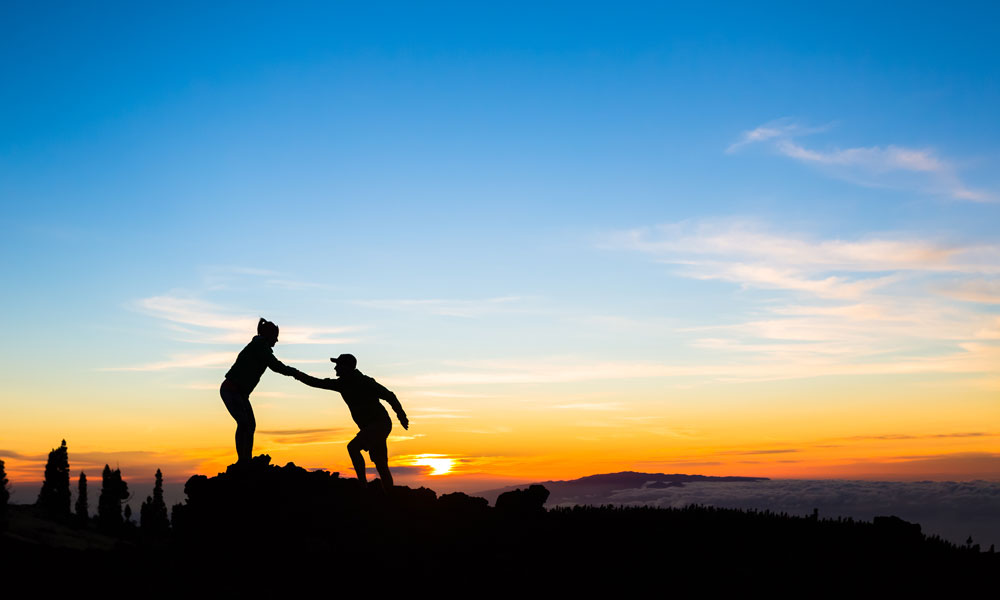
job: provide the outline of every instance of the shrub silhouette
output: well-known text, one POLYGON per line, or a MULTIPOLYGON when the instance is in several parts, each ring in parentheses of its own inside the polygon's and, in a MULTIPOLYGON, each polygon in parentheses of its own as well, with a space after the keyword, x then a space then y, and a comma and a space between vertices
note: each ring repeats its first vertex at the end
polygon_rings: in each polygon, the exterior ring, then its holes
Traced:
POLYGON ((62 440, 61 446, 50 451, 45 469, 44 480, 36 503, 52 517, 68 517, 70 513, 70 502, 71 498, 68 453, 66 441, 62 440))

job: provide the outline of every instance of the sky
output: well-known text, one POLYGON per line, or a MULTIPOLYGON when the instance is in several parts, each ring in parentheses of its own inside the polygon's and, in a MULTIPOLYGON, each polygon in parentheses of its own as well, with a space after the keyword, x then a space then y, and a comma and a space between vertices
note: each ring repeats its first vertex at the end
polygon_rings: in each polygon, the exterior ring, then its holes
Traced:
MULTIPOLYGON (((95 478, 106 462, 147 485, 157 467, 175 485, 194 473, 216 473, 235 460, 234 425, 217 392, 225 373, 263 316, 281 327, 277 358, 318 377, 335 377, 329 357, 352 352, 361 370, 396 392, 411 419, 408 432, 396 424, 388 443, 397 480, 447 491, 626 470, 819 479, 1000 480, 1000 53, 993 30, 1000 10, 994 3, 588 3, 184 3, 161 5, 6 2, 0 8, 0 316, 9 341, 0 350, 0 458, 23 502, 32 500, 48 451, 67 439, 71 468, 95 478)), ((282 463, 351 472, 345 445, 357 430, 339 396, 268 371, 251 397, 258 425, 254 450, 282 463)))

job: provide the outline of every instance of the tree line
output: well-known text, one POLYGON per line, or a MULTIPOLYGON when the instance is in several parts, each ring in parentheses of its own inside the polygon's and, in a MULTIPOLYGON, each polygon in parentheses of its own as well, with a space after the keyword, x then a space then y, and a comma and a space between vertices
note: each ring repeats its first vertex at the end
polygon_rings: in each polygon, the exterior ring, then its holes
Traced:
MULTIPOLYGON (((91 517, 87 475, 81 470, 77 481, 77 498, 71 512, 71 478, 67 443, 62 439, 61 446, 50 451, 45 468, 44 478, 35 506, 49 518, 82 526, 95 526, 102 531, 116 536, 136 526, 132 519, 132 509, 127 503, 131 497, 127 483, 123 478, 120 469, 113 469, 106 463, 102 473, 102 483, 97 503, 97 514, 91 517)), ((161 471, 157 469, 155 475, 155 483, 152 495, 147 497, 140 507, 139 527, 144 535, 163 535, 170 529, 167 509, 163 496, 163 479, 161 471)), ((0 516, 5 515, 10 496, 4 461, 0 459, 0 516)))

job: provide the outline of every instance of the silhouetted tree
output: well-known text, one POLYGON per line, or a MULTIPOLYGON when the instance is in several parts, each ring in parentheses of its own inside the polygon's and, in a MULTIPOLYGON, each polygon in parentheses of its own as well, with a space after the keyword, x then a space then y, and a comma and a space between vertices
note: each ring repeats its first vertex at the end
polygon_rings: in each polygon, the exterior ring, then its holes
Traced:
POLYGON ((101 528, 110 532, 116 532, 120 530, 123 524, 122 515, 122 505, 129 497, 127 485, 122 479, 120 469, 113 470, 106 464, 102 474, 102 487, 99 499, 98 510, 98 520, 101 528))
POLYGON ((89 510, 87 488, 87 479, 85 473, 81 471, 78 482, 78 496, 75 505, 75 512, 77 517, 81 522, 86 523, 89 518, 89 510))
POLYGON ((4 460, 0 459, 0 515, 5 514, 9 499, 9 492, 7 488, 8 481, 6 477, 4 460))
POLYGON ((167 515, 167 509, 163 497, 162 474, 160 469, 157 469, 155 476, 155 482, 152 496, 147 498, 140 508, 140 525, 144 534, 156 536, 164 534, 167 530, 169 526, 167 515))
POLYGON ((62 440, 61 447, 52 450, 49 454, 46 466, 43 484, 36 503, 52 516, 68 516, 70 512, 70 503, 71 499, 68 454, 66 441, 62 440))

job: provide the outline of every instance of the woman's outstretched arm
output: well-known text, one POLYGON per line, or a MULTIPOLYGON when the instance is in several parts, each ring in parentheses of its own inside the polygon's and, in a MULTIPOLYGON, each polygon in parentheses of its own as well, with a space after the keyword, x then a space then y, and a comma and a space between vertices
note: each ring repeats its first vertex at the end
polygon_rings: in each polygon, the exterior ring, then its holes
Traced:
POLYGON ((275 372, 288 376, 294 375, 298 370, 283 363, 272 354, 271 354, 267 361, 268 367, 275 372))

